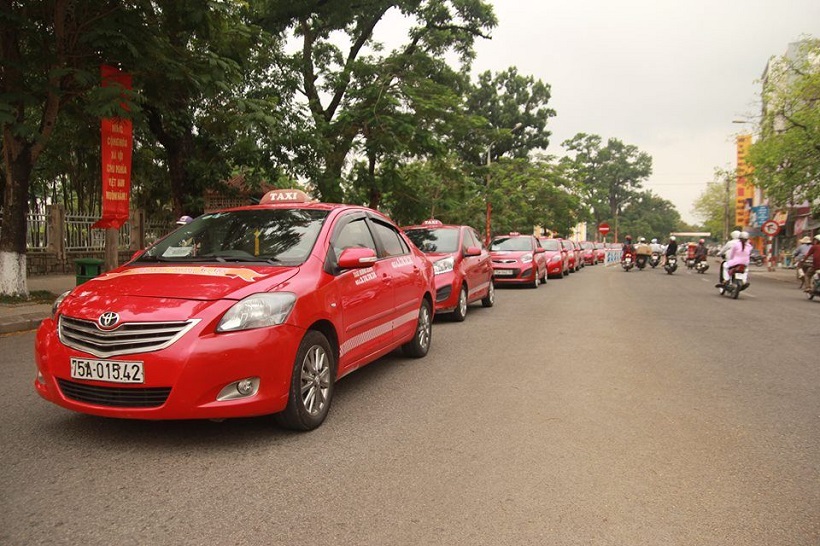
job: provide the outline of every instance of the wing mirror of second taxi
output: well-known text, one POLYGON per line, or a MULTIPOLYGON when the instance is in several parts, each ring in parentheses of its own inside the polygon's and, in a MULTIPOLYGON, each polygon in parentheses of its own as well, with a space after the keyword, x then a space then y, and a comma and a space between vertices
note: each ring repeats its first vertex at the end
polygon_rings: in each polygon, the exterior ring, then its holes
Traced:
POLYGON ((341 253, 338 259, 338 267, 342 269, 352 269, 368 267, 374 264, 377 260, 377 256, 374 250, 370 248, 365 248, 353 247, 344 249, 341 253))
POLYGON ((546 251, 542 246, 538 245, 536 245, 535 253, 543 253, 546 251))
POLYGON ((469 257, 476 256, 480 256, 481 254, 481 250, 479 247, 471 246, 467 248, 465 252, 465 256, 469 257))

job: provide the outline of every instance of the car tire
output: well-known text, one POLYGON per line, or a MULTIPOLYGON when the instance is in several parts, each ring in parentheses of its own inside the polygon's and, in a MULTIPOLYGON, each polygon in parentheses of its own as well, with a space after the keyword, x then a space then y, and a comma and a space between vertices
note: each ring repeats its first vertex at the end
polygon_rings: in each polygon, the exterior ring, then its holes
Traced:
POLYGON ((274 417, 279 425, 292 430, 305 431, 313 430, 322 424, 328 414, 334 389, 336 369, 335 353, 326 337, 316 330, 308 330, 298 348, 292 372, 287 407, 274 417))
POLYGON ((491 278, 490 282, 487 295, 481 301, 483 307, 488 308, 493 307, 495 298, 494 293, 494 284, 491 278))
POLYGON ((424 357, 428 353, 431 341, 432 327, 432 311, 430 302, 426 299, 422 299, 415 331, 412 340, 402 345, 402 350, 405 355, 415 358, 419 358, 424 357))
POLYGON ((468 303, 467 296, 467 287, 463 284, 460 289, 457 304, 452 314, 452 319, 456 322, 463 322, 466 317, 468 303))

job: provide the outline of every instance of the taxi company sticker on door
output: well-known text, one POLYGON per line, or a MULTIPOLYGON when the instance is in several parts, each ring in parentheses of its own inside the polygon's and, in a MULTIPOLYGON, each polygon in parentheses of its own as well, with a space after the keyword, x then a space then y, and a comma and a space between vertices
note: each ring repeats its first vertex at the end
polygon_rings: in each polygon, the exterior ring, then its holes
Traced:
POLYGON ((375 270, 371 267, 363 269, 354 271, 355 284, 358 285, 356 286, 375 280, 377 277, 375 270))
POLYGON ((197 275, 200 276, 240 278, 248 282, 254 282, 259 277, 265 277, 265 275, 250 269, 242 268, 208 267, 163 267, 133 268, 117 273, 109 273, 89 280, 107 280, 118 277, 136 275, 167 274, 197 275))
POLYGON ((391 261, 392 268, 398 268, 410 265, 412 265, 413 261, 411 257, 400 257, 391 261))

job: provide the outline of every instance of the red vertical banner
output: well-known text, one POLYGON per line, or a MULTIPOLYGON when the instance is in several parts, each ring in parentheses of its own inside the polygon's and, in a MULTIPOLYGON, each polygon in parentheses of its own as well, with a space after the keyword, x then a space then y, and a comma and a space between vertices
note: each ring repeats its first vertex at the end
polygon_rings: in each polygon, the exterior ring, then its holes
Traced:
MULTIPOLYGON (((104 118, 101 122, 102 190, 102 218, 91 226, 94 228, 110 228, 119 229, 129 218, 132 149, 133 143, 132 123, 130 119, 118 118, 104 118)), ((131 90, 131 76, 114 67, 101 65, 102 87, 116 87, 131 90)), ((122 102, 121 107, 127 111, 127 103, 122 102)))

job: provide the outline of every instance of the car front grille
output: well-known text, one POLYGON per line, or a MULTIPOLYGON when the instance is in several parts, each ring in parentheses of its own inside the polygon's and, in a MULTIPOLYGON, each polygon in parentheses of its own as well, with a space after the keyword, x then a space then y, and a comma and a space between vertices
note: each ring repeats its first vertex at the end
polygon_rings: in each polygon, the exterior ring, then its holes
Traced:
POLYGON ((61 316, 59 320, 59 336, 62 343, 67 346, 100 357, 155 351, 168 347, 199 322, 199 318, 185 321, 125 323, 112 330, 102 330, 92 321, 61 316))
POLYGON ((57 383, 62 393, 68 398, 75 401, 103 406, 112 407, 150 408, 163 405, 171 392, 171 387, 146 388, 93 386, 57 378, 57 383))

